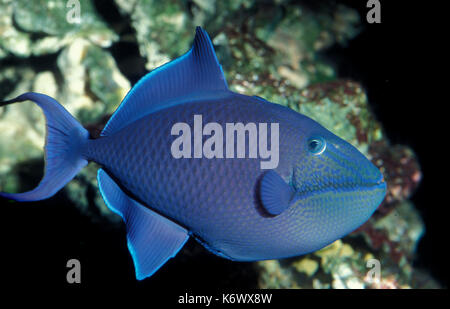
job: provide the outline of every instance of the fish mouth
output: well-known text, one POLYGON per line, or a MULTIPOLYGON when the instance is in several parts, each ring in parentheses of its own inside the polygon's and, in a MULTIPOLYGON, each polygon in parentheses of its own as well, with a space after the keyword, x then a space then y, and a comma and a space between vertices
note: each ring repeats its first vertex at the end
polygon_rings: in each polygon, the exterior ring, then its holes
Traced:
POLYGON ((386 183, 383 175, 381 175, 376 181, 372 182, 364 183, 359 186, 362 188, 373 189, 386 187, 386 183))
POLYGON ((377 192, 383 191, 385 192, 388 187, 382 174, 377 180, 373 181, 369 181, 363 182, 359 181, 351 182, 346 182, 339 184, 333 183, 320 186, 313 186, 297 192, 300 199, 302 199, 313 196, 325 193, 338 192, 344 193, 358 192, 363 193, 361 192, 379 191, 377 192))
POLYGON ((382 174, 377 180, 373 181, 364 182, 348 184, 345 184, 337 188, 337 189, 350 192, 351 191, 369 191, 382 189, 386 189, 387 186, 384 178, 382 174))

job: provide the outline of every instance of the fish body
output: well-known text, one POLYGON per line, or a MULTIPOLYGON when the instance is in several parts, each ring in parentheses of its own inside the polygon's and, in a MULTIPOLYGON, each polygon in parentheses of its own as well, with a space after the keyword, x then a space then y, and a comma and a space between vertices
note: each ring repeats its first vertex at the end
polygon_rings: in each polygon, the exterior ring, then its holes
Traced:
POLYGON ((0 193, 5 197, 23 201, 43 199, 52 195, 74 177, 90 160, 102 165, 98 177, 100 190, 107 205, 124 219, 127 226, 128 245, 135 264, 137 278, 142 279, 151 275, 179 251, 188 238, 192 236, 214 253, 222 257, 239 261, 249 261, 290 257, 315 251, 348 234, 367 220, 385 197, 386 185, 379 170, 355 148, 329 131, 313 120, 290 109, 261 99, 235 93, 229 90, 208 36, 201 28, 197 28, 194 46, 188 53, 144 77, 129 93, 104 129, 99 139, 89 139, 87 132, 54 99, 38 94, 26 94, 3 104, 31 99, 42 107, 46 116, 48 134, 46 142, 46 174, 38 187, 30 192, 15 194, 0 193))

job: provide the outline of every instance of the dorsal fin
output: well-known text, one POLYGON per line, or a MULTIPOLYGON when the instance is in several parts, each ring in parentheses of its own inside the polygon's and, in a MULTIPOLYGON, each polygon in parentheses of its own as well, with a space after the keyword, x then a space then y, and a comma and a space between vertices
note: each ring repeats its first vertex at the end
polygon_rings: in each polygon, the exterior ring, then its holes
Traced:
POLYGON ((174 104, 178 100, 193 98, 200 98, 210 96, 212 92, 226 91, 228 88, 227 83, 220 65, 215 54, 213 46, 207 33, 201 27, 197 27, 195 37, 192 48, 184 55, 154 70, 142 78, 129 92, 106 125, 101 135, 111 135, 127 125, 152 112, 174 104))

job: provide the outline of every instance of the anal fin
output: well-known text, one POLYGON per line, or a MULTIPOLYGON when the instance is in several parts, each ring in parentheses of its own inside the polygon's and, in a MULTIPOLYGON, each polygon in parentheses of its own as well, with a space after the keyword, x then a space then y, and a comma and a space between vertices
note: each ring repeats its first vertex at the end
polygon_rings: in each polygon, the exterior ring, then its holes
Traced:
POLYGON ((175 256, 189 238, 187 230, 177 224, 149 209, 126 195, 110 176, 101 168, 98 172, 98 182, 101 193, 105 202, 110 209, 121 216, 125 222, 127 231, 127 237, 128 247, 134 262, 137 280, 141 280, 152 275, 171 258, 175 256))

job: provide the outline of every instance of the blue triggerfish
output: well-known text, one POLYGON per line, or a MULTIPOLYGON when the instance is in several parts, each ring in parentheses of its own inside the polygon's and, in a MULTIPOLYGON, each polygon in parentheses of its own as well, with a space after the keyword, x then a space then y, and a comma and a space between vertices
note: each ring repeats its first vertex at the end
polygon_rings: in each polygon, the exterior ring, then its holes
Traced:
POLYGON ((386 186, 380 171, 352 145, 338 137, 313 120, 287 107, 269 102, 259 97, 243 95, 230 91, 208 34, 197 26, 193 47, 184 55, 154 70, 145 76, 131 89, 104 128, 100 136, 94 139, 66 109, 51 97, 34 92, 25 93, 0 105, 31 100, 41 107, 46 117, 45 176, 34 190, 22 193, 0 193, 2 197, 19 201, 35 201, 50 198, 91 161, 99 163, 98 186, 105 202, 110 209, 122 217, 126 225, 128 247, 134 262, 137 280, 153 275, 169 258, 174 257, 191 236, 210 251, 221 257, 237 261, 251 261, 292 257, 315 251, 348 234, 368 220, 385 196, 386 186))

